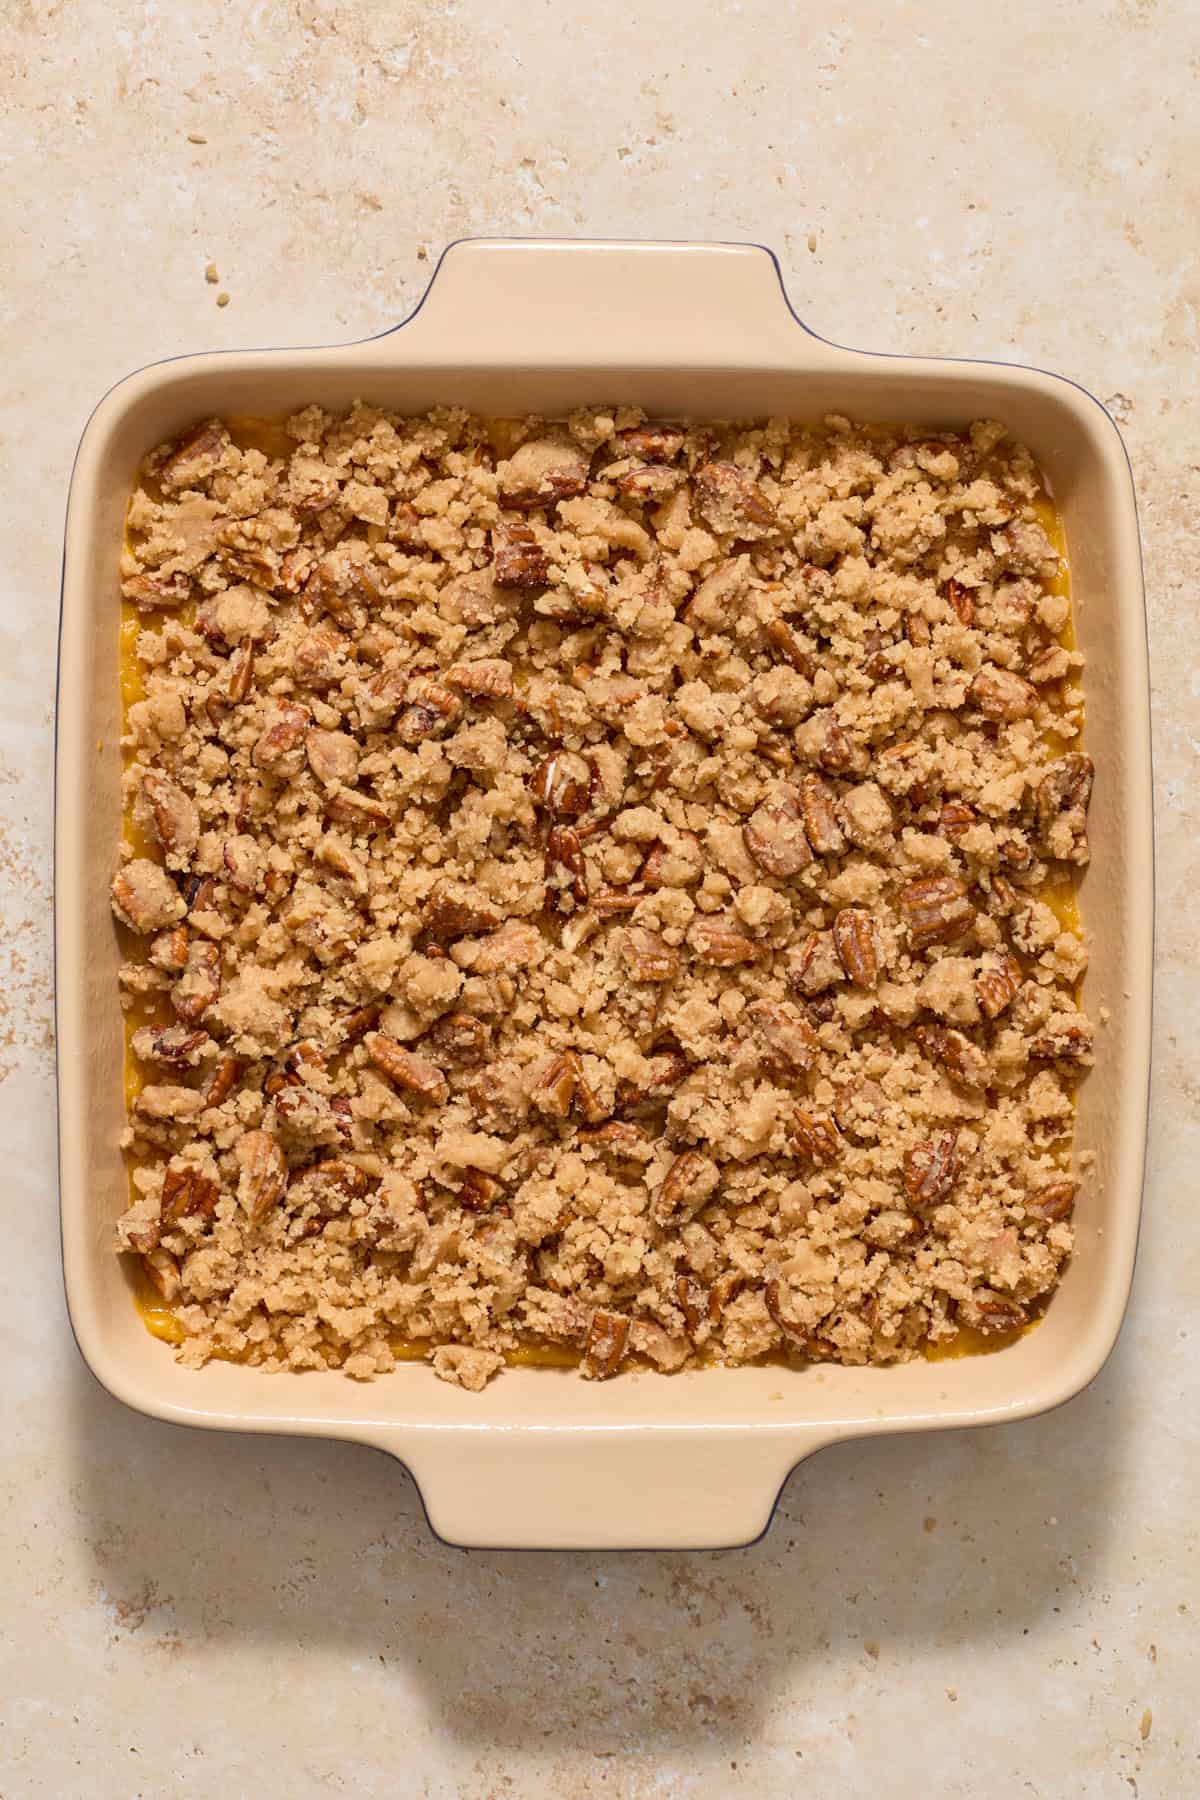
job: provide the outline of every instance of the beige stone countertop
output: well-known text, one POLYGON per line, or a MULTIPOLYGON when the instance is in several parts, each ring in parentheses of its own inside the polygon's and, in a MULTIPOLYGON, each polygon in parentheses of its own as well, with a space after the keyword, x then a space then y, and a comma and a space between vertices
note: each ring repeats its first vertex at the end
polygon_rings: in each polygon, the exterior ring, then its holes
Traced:
POLYGON ((0 1524, 0 1797, 435 1797, 439 1800, 609 1796, 1179 1797, 1200 1793, 1197 1542, 1200 1393, 1200 1128, 1197 1123, 1200 504, 1197 313, 1200 302, 1200 19, 1191 0, 862 1, 834 9, 760 0, 570 9, 542 0, 266 0, 247 8, 200 0, 13 0, 0 11, 3 476, 0 499, 0 1136, 5 1162, 0 1359, 4 1430, 0 1524), (723 1554, 467 1554, 436 1543, 399 1465, 353 1447, 192 1434, 136 1417, 101 1392, 77 1357, 62 1302, 56 1197, 50 943, 51 758, 61 526, 71 456, 93 401, 130 368, 186 350, 362 338, 410 310, 442 245, 463 233, 753 238, 777 249, 795 306, 818 333, 867 348, 1017 359, 1068 373, 1105 400, 1126 434, 1142 506, 1153 666, 1160 900, 1153 1134, 1137 1286, 1119 1349, 1090 1391, 1049 1418, 983 1432, 841 1446, 794 1474, 763 1542, 723 1554))

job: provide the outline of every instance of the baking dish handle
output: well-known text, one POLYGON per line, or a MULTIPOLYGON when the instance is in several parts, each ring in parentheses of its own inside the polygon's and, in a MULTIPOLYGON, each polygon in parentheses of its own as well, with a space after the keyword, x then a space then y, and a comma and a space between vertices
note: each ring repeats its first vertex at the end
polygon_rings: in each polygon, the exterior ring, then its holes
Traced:
POLYGON ((774 253, 756 244, 591 240, 475 239, 455 242, 443 253, 424 297, 408 319, 375 342, 385 354, 390 344, 399 362, 444 360, 459 366, 566 367, 585 362, 591 367, 690 367, 716 362, 726 368, 796 361, 798 331, 805 335, 805 362, 819 363, 837 353, 803 326, 791 309, 774 253))
POLYGON ((470 1548, 643 1549, 731 1548, 753 1542, 766 1530, 785 1479, 798 1463, 829 1442, 832 1434, 801 1426, 753 1434, 734 1427, 521 1427, 519 1435, 501 1425, 465 1431, 419 1432, 420 1444, 409 1430, 371 1440, 402 1460, 418 1485, 431 1526, 448 1543, 470 1548))

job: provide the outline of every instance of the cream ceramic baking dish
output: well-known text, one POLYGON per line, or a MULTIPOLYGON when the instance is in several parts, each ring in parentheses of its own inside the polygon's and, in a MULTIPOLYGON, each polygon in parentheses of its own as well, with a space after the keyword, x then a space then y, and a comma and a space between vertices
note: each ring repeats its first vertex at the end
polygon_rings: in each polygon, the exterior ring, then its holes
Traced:
POLYGON ((130 376, 103 398, 82 435, 67 514, 58 693, 56 855, 57 1012, 63 1245, 69 1309, 82 1354, 110 1392, 148 1414, 183 1425, 346 1438, 393 1452, 413 1474, 436 1532, 467 1546, 701 1547, 737 1545, 763 1531, 787 1472, 814 1450, 851 1436, 1019 1420, 1071 1398, 1093 1378, 1115 1343, 1135 1255, 1146 1125, 1152 966, 1152 834, 1147 672, 1138 534, 1130 474, 1116 427, 1090 395, 1063 378, 1009 365, 890 357, 840 349, 806 331, 791 312, 772 255, 756 246, 601 242, 470 241, 448 249, 418 310, 400 327, 374 340, 330 349, 209 354, 161 363, 130 376), (368 1386, 331 1374, 280 1377, 225 1363, 189 1373, 142 1326, 112 1244, 112 1223, 124 1205, 122 1048, 108 884, 120 825, 117 564, 125 504, 140 456, 184 425, 208 414, 279 415, 308 400, 339 408, 358 396, 410 412, 448 401, 488 414, 560 413, 585 400, 636 400, 652 414, 706 418, 773 414, 813 420, 828 412, 941 427, 981 416, 1002 418, 1037 454, 1066 518, 1080 641, 1087 654, 1088 729, 1098 762, 1084 903, 1093 952, 1086 1003, 1102 1019, 1096 1068, 1082 1091, 1077 1146, 1096 1160, 1077 1219, 1079 1247, 1043 1323, 996 1355, 885 1368, 731 1369, 588 1383, 556 1370, 517 1368, 474 1396, 413 1363, 368 1386))

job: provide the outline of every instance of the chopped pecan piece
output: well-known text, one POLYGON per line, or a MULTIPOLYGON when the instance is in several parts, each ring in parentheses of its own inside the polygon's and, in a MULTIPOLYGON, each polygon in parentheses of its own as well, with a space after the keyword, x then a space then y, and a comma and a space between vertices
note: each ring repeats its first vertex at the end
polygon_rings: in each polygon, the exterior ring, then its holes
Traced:
POLYGON ((147 934, 174 924, 184 916, 187 910, 185 901, 165 870, 148 859, 134 859, 121 867, 113 877, 111 888, 112 909, 119 921, 138 934, 147 934))
POLYGON ((1094 765, 1091 757, 1073 751, 1050 765, 1036 788, 1035 805, 1040 841, 1049 856, 1083 865, 1088 861, 1087 816, 1094 776, 1094 765))
POLYGON ((231 886, 240 893, 251 894, 257 889, 261 876, 261 849, 259 841, 253 834, 239 833, 225 841, 222 851, 222 860, 231 886))
POLYGON ((617 1084, 616 1095, 617 1107, 622 1110, 635 1110, 641 1107, 659 1103, 680 1084, 689 1072, 690 1065, 686 1057, 679 1051, 671 1051, 651 1056, 648 1060, 651 1070, 650 1075, 639 1084, 623 1078, 617 1084))
POLYGON ((814 670, 813 657, 803 648, 791 627, 784 620, 776 618, 767 622, 764 628, 764 635, 771 646, 784 661, 807 678, 811 678, 814 670))
POLYGON ((726 628, 739 609, 739 602, 745 591, 748 571, 745 557, 733 556, 722 561, 699 585, 682 613, 683 620, 691 626, 719 630, 726 628))
POLYGON ((799 1107, 795 1110, 789 1132, 790 1140, 799 1154, 815 1164, 824 1165, 833 1162, 840 1152, 841 1140, 837 1124, 831 1114, 822 1110, 799 1107))
POLYGON ((953 457, 960 466, 969 465, 970 447, 961 437, 949 435, 944 438, 907 441, 896 448, 888 458, 887 466, 890 473, 905 469, 916 469, 924 474, 942 478, 942 471, 938 466, 948 457, 953 457))
POLYGON ((342 680, 346 666, 347 640, 343 634, 328 628, 322 627, 308 631, 296 646, 292 663, 292 673, 297 685, 316 691, 323 690, 338 684, 342 680))
POLYGON ((1035 519, 1015 517, 996 534, 1004 548, 1002 553, 999 545, 993 540, 994 546, 1006 559, 1010 568, 1019 574, 1048 579, 1054 575, 1059 565, 1058 555, 1043 527, 1035 519))
POLYGON ((1010 671, 994 665, 985 665, 971 682, 970 697, 987 718, 998 721, 1014 721, 1027 717, 1036 704, 1038 696, 1035 689, 1021 677, 1010 671))
POLYGON ((990 879, 990 895, 992 904, 990 909, 1002 917, 1010 917, 1023 911, 1026 905, 1025 900, 1005 877, 993 874, 990 879))
POLYGON ((709 1294, 694 1277, 680 1274, 675 1281, 676 1300, 683 1315, 688 1336, 694 1339, 703 1327, 709 1323, 709 1294))
POLYGON ((974 623, 975 605, 973 591, 957 580, 952 578, 946 582, 944 590, 945 597, 962 625, 969 627, 974 623))
POLYGON ((689 1217, 693 1216, 715 1191, 718 1179, 716 1167, 709 1159, 698 1152, 688 1150, 676 1157, 667 1171, 652 1204, 652 1214, 658 1224, 664 1226, 681 1213, 689 1217))
POLYGON ((915 740, 905 740, 888 746, 879 752, 875 759, 874 774, 878 783, 890 793, 907 796, 916 804, 925 804, 930 795, 927 780, 918 771, 921 747, 915 740))
POLYGON ((181 1085, 171 1084, 147 1084, 138 1094, 134 1103, 135 1111, 141 1116, 156 1122, 177 1123, 193 1117, 202 1107, 202 1098, 198 1090, 181 1085))
POLYGON ((570 878, 570 891, 578 904, 585 904, 588 898, 588 887, 586 865, 579 834, 576 830, 568 826, 555 825, 550 831, 546 843, 544 859, 544 876, 549 883, 556 867, 562 867, 570 878))
POLYGON ((1029 875, 1036 865, 1037 855, 1034 846, 1022 832, 1016 829, 997 835, 997 852, 1000 863, 1015 878, 1029 875))
POLYGON ((346 881, 359 897, 366 897, 370 890, 370 882, 363 864, 341 839, 331 834, 320 839, 314 851, 315 860, 346 881))
POLYGON ((627 471, 616 479, 615 485, 620 498, 633 504, 644 506, 657 506, 677 491, 686 478, 683 471, 661 465, 648 465, 627 471))
POLYGON ((866 989, 875 989, 879 978, 879 959, 877 934, 874 919, 867 909, 853 907, 842 909, 836 914, 832 929, 834 943, 846 974, 855 986, 866 989))
POLYGON ((406 553, 423 556, 427 553, 428 547, 423 520, 414 507, 403 502, 397 502, 393 510, 390 525, 390 538, 406 553))
POLYGON ((1025 1308, 1013 1298, 998 1294, 991 1290, 980 1288, 973 1294, 969 1309, 977 1329, 986 1334, 1017 1331, 1028 1323, 1028 1314, 1025 1308))
POLYGON ((794 993, 805 999, 820 994, 844 978, 844 971, 831 931, 809 933, 797 950, 790 955, 787 973, 788 983, 794 993))
POLYGON ((142 1257, 142 1266, 148 1282, 163 1301, 169 1305, 178 1299, 182 1290, 179 1262, 171 1253, 161 1248, 150 1248, 142 1257))
POLYGON ((446 619, 463 625, 471 630, 494 623, 500 618, 510 616, 514 608, 513 597, 499 588, 492 568, 470 570, 452 579, 440 593, 439 610, 446 619))
POLYGON ((198 840, 200 827, 199 813, 194 801, 174 782, 157 770, 148 770, 142 780, 141 792, 150 810, 156 836, 168 859, 178 866, 195 852, 198 840))
POLYGON ((496 930, 501 923, 501 916, 489 905, 472 897, 458 897, 439 885, 430 894, 422 906, 422 921, 424 929, 437 943, 451 943, 465 936, 484 934, 496 930))
POLYGON ((958 1128, 954 1127, 916 1145, 906 1152, 903 1161, 904 1188, 910 1202, 918 1208, 935 1205, 948 1198, 958 1178, 959 1164, 957 1149, 958 1128))
POLYGON ((585 1351, 581 1364, 581 1374, 592 1379, 606 1379, 616 1374, 626 1352, 630 1322, 627 1316, 597 1309, 592 1315, 588 1328, 585 1351))
POLYGON ((977 1001, 982 1012, 990 1019, 995 1019, 1008 1008, 1019 990, 1023 980, 1021 965, 1011 955, 1003 954, 989 960, 975 978, 974 987, 977 1001))
POLYGON ((393 720, 403 705, 408 693, 410 675, 406 669, 394 666, 387 666, 378 670, 359 690, 356 696, 356 704, 359 716, 368 731, 380 730, 393 720))
POLYGON ((820 1040, 811 1024, 790 1006, 766 1000, 750 1002, 746 1010, 746 1016, 762 1049, 762 1061, 766 1067, 788 1076, 802 1073, 812 1066, 820 1049, 820 1040))
POLYGON ((183 1025, 161 1027, 148 1025, 135 1031, 131 1040, 132 1051, 140 1060, 175 1067, 195 1067, 212 1041, 204 1030, 192 1030, 183 1025))
POLYGON ((566 1119, 574 1104, 588 1124, 597 1124, 605 1115, 605 1110, 586 1079, 579 1054, 572 1049, 551 1058, 534 1084, 533 1095, 534 1104, 543 1112, 560 1119, 566 1119))
POLYGON ((731 462, 710 462, 697 469, 694 480, 695 503, 697 512, 714 531, 746 539, 757 539, 774 532, 778 522, 774 508, 754 479, 746 470, 731 462))
POLYGON ((293 457, 289 473, 288 490, 288 505, 299 518, 306 519, 318 516, 337 500, 342 489, 336 470, 313 459, 293 457))
POLYGON ((492 534, 495 584, 501 589, 528 589, 545 585, 548 579, 549 566, 548 559, 531 528, 523 525, 509 525, 495 528, 492 534))
POLYGON ((454 664, 447 672, 446 682, 473 698, 504 698, 513 693, 513 672, 510 662, 494 658, 454 664))
POLYGON ((237 646, 230 659, 225 692, 226 700, 231 707, 240 704, 246 699, 252 685, 255 662, 256 646, 253 638, 247 637, 237 646))
POLYGON ((430 682, 425 684, 417 698, 403 708, 394 727, 396 736, 401 743, 410 748, 417 748, 429 738, 441 735, 453 725, 461 714, 463 702, 454 691, 441 685, 430 682))
POLYGON ((286 1158, 276 1137, 266 1130, 253 1130, 241 1135, 235 1146, 235 1155, 239 1166, 238 1201, 253 1224, 262 1223, 276 1207, 286 1191, 288 1176, 286 1158))
POLYGON ((340 1048, 345 1047, 357 1041, 377 1024, 380 1012, 379 1005, 367 1004, 341 1016, 335 1027, 340 1048))
POLYGON ((221 996, 221 953, 216 945, 204 940, 194 940, 189 944, 183 974, 170 990, 172 1004, 178 1017, 190 1023, 199 1019, 221 996))
POLYGON ((268 770, 277 769, 303 742, 312 719, 306 708, 291 702, 282 702, 268 716, 268 723, 255 744, 251 759, 257 767, 268 770))
POLYGON ((450 1062, 467 1066, 476 1065, 484 1059, 490 1044, 490 1030, 484 1021, 466 1011, 454 1011, 442 1015, 430 1028, 423 1041, 435 1054, 450 1062))
POLYGON ((219 1058, 201 1089, 204 1108, 220 1106, 236 1090, 242 1071, 242 1065, 237 1057, 228 1054, 219 1058))
POLYGON ((365 1197, 373 1187, 371 1177, 355 1163, 340 1157, 326 1157, 301 1172, 293 1180, 300 1179, 310 1194, 324 1201, 326 1205, 365 1197))
POLYGON ((358 777, 359 753, 353 739, 342 731, 313 729, 306 733, 305 745, 308 762, 313 774, 324 784, 350 786, 358 777))
POLYGON ((178 442, 159 466, 158 475, 164 487, 177 491, 197 488, 216 471, 230 442, 229 434, 220 419, 211 419, 202 423, 178 442))
POLYGON ((682 447, 685 434, 681 428, 672 424, 647 422, 638 426, 626 428, 616 433, 615 444, 627 454, 637 456, 650 463, 667 463, 673 461, 682 447))
POLYGON ((160 1203, 160 1215, 164 1225, 174 1225, 184 1218, 195 1216, 210 1218, 215 1211, 219 1190, 216 1182, 195 1162, 174 1158, 168 1164, 164 1175, 160 1203))
POLYGON ((505 924, 480 946, 472 966, 475 973, 486 974, 530 967, 540 960, 545 948, 543 937, 536 925, 514 920, 505 924))
POLYGON ((302 1075, 325 1074, 328 1068, 327 1060, 316 1044, 309 1039, 301 1039, 290 1047, 285 1053, 284 1059, 287 1069, 302 1075))
POLYGON ((166 972, 179 974, 185 966, 189 937, 187 925, 176 925, 156 936, 150 945, 149 960, 153 966, 166 972))
POLYGON ((602 916, 619 916, 633 911, 645 896, 641 894, 612 890, 604 890, 591 896, 591 907, 602 916))
POLYGON ((1028 1047, 1030 1057, 1035 1059, 1061 1061, 1070 1064, 1090 1064, 1093 1059, 1093 1039, 1090 1024, 1082 1018, 1074 1020, 1052 1022, 1051 1026, 1031 1039, 1028 1047))
POLYGON ((1032 656, 1028 663, 1028 678, 1036 687, 1063 680, 1070 673, 1071 659, 1066 649, 1058 643, 1051 643, 1032 656))
POLYGON ((936 824, 936 830, 939 835, 956 842, 976 821, 976 815, 973 808, 964 802, 952 800, 944 803, 939 812, 936 824))
POLYGON ((275 587, 279 575, 283 542, 279 534, 290 527, 293 538, 297 529, 296 522, 279 508, 244 518, 235 518, 217 527, 218 558, 226 570, 238 580, 269 590, 275 587))
POLYGON ((557 818, 577 818, 586 811, 591 799, 592 782, 590 773, 582 759, 560 751, 555 751, 536 765, 528 780, 528 785, 535 804, 557 818))
POLYGON ((441 1104, 448 1096, 449 1090, 445 1077, 437 1067, 425 1057, 410 1051, 388 1034, 376 1032, 366 1037, 365 1043, 371 1062, 397 1086, 420 1097, 441 1104))
POLYGON ((708 1311, 709 1319, 714 1324, 718 1323, 726 1307, 747 1284, 747 1275, 733 1268, 718 1276, 709 1288, 708 1311))
POLYGON ((577 1070, 575 1059, 567 1052, 553 1057, 538 1076, 533 1089, 534 1104, 542 1111, 554 1117, 565 1119, 569 1114, 576 1090, 577 1070))
POLYGON ((961 1031, 942 1025, 923 1025, 917 1027, 914 1035, 927 1054, 942 1065, 953 1079, 963 1086, 973 1089, 984 1089, 989 1085, 992 1074, 990 1061, 985 1052, 961 1031))
POLYGON ((831 710, 826 709, 812 715, 805 729, 806 737, 811 731, 814 741, 809 752, 826 773, 836 775, 845 773, 854 762, 854 751, 848 736, 831 710))
POLYGON ((577 1110, 587 1124, 595 1125, 605 1118, 612 1109, 604 1105, 588 1081, 583 1070, 581 1059, 576 1051, 571 1053, 577 1065, 575 1102, 577 1110))
POLYGON ((634 925, 626 931, 623 946, 624 961, 635 981, 659 983, 672 981, 679 971, 680 961, 678 953, 657 933, 645 927, 634 925))
POLYGON ((695 920, 688 930, 688 940, 698 960, 709 965, 725 967, 755 961, 766 955, 766 950, 718 916, 704 916, 695 920))
POLYGON ((498 467, 498 497, 502 506, 523 509, 554 506, 560 500, 583 494, 588 479, 590 458, 574 440, 562 433, 525 441, 498 467))
POLYGON ((459 1204, 469 1211, 489 1211, 503 1192, 501 1183, 480 1168, 468 1167, 464 1172, 464 1181, 455 1194, 459 1204))
POLYGON ((216 894, 216 883, 212 877, 193 874, 185 878, 180 885, 189 915, 210 909, 213 905, 216 894))
POLYGON ((681 832, 676 846, 670 847, 661 841, 652 844, 638 873, 637 880, 648 889, 655 890, 665 885, 684 887, 693 885, 702 877, 704 865, 703 852, 699 838, 692 832, 681 832))
POLYGON ((648 1151, 648 1141, 644 1132, 632 1122, 615 1119, 589 1129, 581 1129, 579 1136, 581 1141, 592 1144, 620 1160, 641 1160, 648 1151))
POLYGON ((810 773, 803 778, 801 785, 801 804, 805 831, 814 854, 821 857, 842 855, 846 847, 846 840, 839 823, 832 790, 820 774, 810 773))
POLYGON ((386 828, 392 823, 390 810, 372 795, 362 793, 347 787, 337 787, 326 797, 325 814, 330 821, 346 826, 355 832, 373 833, 386 828))
POLYGON ((203 1102, 200 1090, 180 1084, 166 1083, 148 1083, 140 1089, 132 1100, 130 1110, 140 1118, 158 1124, 174 1125, 188 1120, 201 1110, 203 1102))
POLYGON ((968 897, 968 885, 954 876, 930 876, 913 881, 900 891, 899 902, 907 924, 910 944, 917 951, 962 937, 975 922, 975 910, 968 897))
POLYGON ((884 1113, 886 1102, 884 1093, 879 1084, 869 1077, 859 1077, 839 1088, 834 1108, 835 1119, 843 1133, 872 1139, 878 1136, 878 1124, 884 1113))
POLYGON ((743 839, 750 856, 768 874, 780 880, 790 879, 813 860, 802 819, 799 800, 792 790, 784 790, 758 807, 743 826, 743 839))
POLYGON ((191 597, 192 583, 186 574, 178 572, 169 575, 158 572, 139 572, 124 578, 121 585, 121 594, 143 612, 152 612, 160 610, 173 610, 185 604, 191 597))
POLYGON ((807 1333, 800 1328, 795 1322, 788 1319, 783 1310, 783 1298, 780 1281, 777 1277, 773 1277, 765 1283, 763 1291, 764 1304, 771 1319, 785 1337, 799 1344, 807 1351, 811 1350, 810 1340, 807 1333))
POLYGON ((1024 1203, 1026 1212, 1034 1215, 1047 1223, 1057 1223, 1069 1217, 1074 1208, 1078 1184, 1072 1179, 1064 1179, 1043 1186, 1027 1196, 1024 1203))

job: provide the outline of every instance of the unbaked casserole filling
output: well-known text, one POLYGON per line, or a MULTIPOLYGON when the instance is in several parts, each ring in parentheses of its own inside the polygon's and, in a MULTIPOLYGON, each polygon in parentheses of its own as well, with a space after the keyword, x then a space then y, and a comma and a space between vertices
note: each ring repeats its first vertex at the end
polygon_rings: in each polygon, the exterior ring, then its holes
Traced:
POLYGON ((483 419, 451 408, 409 418, 362 404, 335 416, 310 405, 281 424, 211 419, 148 456, 130 501, 123 564, 124 831, 111 898, 122 938, 131 1204, 116 1228, 151 1327, 193 1365, 220 1356, 275 1370, 337 1367, 361 1379, 425 1356, 440 1376, 477 1390, 508 1362, 571 1364, 585 1377, 758 1361, 880 1363, 1006 1343, 1037 1320, 1072 1249, 1074 1090, 1093 1058, 1093 1028, 1077 1003, 1086 957, 1076 902, 1091 782, 1062 527, 1032 457, 994 422, 933 436, 845 420, 670 424, 628 407, 582 409, 564 421, 483 419))

